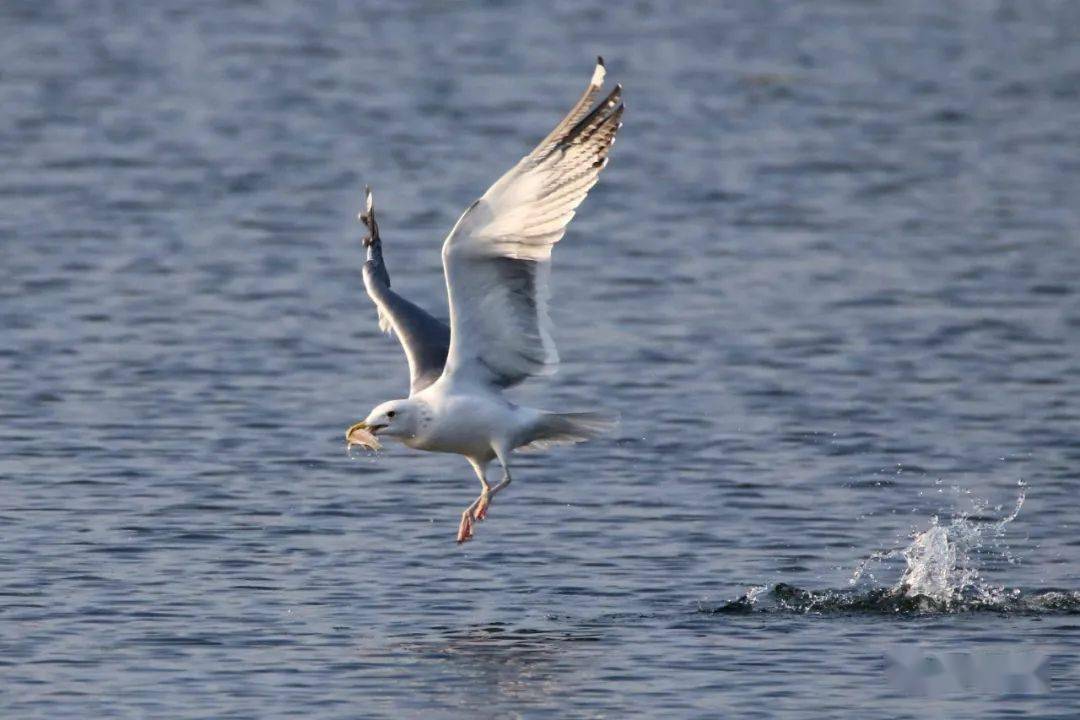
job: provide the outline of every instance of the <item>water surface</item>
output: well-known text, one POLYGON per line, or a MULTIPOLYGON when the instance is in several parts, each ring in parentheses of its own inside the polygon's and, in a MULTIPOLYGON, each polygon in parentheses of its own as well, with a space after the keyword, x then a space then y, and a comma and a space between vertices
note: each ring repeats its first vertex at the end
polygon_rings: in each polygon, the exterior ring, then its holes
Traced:
POLYGON ((853 587, 847 583, 865 558, 965 512, 992 524, 1013 508, 1020 479, 1028 485, 1022 513, 972 555, 982 587, 1017 589, 1026 596, 1080 589, 1077 492, 1080 461, 1080 247, 1080 8, 1071 2, 748 3, 486 3, 101 3, 13 0, 0 7, 0 446, 0 713, 9 718, 696 717, 920 717, 1073 716, 1080 707, 1076 606, 960 611, 784 606, 785 589, 866 593, 894 588, 905 566, 895 553, 853 587), (624 87, 629 110, 609 167, 555 253, 553 313, 563 364, 554 379, 525 386, 514 397, 551 409, 607 408, 624 418, 619 433, 600 443, 519 459, 514 483, 466 547, 453 544, 458 516, 478 490, 465 461, 390 448, 376 458, 345 454, 341 433, 376 403, 406 392, 407 371, 395 341, 380 334, 360 281, 361 186, 374 185, 390 271, 403 293, 443 313, 438 244, 459 213, 551 127, 584 86, 597 53, 624 87), (1043 685, 915 694, 891 681, 888 659, 897 647, 935 654, 1046 656, 1043 685), (751 590, 760 598, 750 612, 714 612, 751 590))

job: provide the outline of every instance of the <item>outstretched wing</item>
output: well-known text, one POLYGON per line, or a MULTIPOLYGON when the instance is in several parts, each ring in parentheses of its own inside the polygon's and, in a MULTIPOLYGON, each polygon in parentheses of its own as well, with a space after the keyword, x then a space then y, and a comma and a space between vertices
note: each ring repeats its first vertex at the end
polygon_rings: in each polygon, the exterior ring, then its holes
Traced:
POLYGON ((603 83, 606 70, 600 58, 586 92, 568 114, 535 149, 495 183, 460 218, 443 245, 442 256, 448 290, 451 320, 451 343, 446 373, 464 374, 500 387, 512 386, 532 375, 553 373, 559 360, 551 335, 547 304, 551 251, 606 164, 624 108, 619 85, 593 109, 589 110, 603 83))
POLYGON ((410 396, 431 385, 441 374, 447 358, 450 341, 450 330, 447 325, 390 289, 390 278, 383 261, 381 241, 373 205, 373 198, 370 188, 365 188, 365 209, 360 218, 370 232, 363 242, 368 250, 363 275, 367 292, 377 307, 381 329, 396 334, 405 352, 410 371, 410 396))

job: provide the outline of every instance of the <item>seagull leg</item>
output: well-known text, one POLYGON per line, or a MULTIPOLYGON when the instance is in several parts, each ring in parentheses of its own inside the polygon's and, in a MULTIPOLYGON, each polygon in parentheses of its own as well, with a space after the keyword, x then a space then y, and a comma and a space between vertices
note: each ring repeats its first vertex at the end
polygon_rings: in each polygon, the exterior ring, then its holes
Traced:
POLYGON ((456 541, 460 544, 469 540, 473 537, 475 523, 486 518, 487 510, 491 502, 497 493, 510 485, 512 480, 508 464, 501 453, 497 455, 504 470, 503 480, 494 486, 490 485, 486 478, 487 462, 481 462, 468 458, 482 485, 481 494, 464 510, 462 514, 456 541))
POLYGON ((482 490, 480 495, 474 503, 475 507, 473 515, 475 520, 480 521, 485 520, 491 496, 491 487, 486 478, 487 466, 487 462, 482 462, 469 458, 469 461, 473 468, 482 486, 482 490))
POLYGON ((463 511, 456 540, 459 544, 465 542, 473 537, 473 531, 474 523, 485 518, 491 495, 491 487, 486 479, 487 463, 468 458, 469 461, 482 485, 481 495, 467 508, 463 511))
POLYGON ((488 502, 490 502, 499 491, 509 486, 512 480, 508 461, 503 453, 498 453, 497 456, 504 472, 504 476, 502 481, 490 489, 488 493, 488 502))
POLYGON ((504 465, 504 477, 502 481, 490 489, 488 500, 490 502, 498 492, 510 485, 512 480, 508 467, 504 465))

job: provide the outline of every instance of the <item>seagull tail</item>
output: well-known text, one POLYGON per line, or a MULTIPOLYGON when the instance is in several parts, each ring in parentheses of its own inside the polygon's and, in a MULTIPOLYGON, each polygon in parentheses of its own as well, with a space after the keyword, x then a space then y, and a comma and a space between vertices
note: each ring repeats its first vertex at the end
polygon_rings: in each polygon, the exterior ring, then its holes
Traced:
POLYGON ((598 437, 614 429, 618 424, 618 417, 595 412, 559 413, 543 412, 539 417, 519 449, 526 451, 547 449, 553 445, 584 442, 598 437))

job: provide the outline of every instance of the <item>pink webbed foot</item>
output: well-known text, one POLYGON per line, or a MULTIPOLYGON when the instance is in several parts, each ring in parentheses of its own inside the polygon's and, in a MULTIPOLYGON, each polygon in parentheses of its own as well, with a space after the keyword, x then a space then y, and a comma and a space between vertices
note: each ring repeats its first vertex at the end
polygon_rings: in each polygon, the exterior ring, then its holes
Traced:
POLYGON ((487 517, 487 513, 490 503, 490 494, 486 492, 481 494, 477 501, 475 513, 475 519, 478 521, 482 521, 487 517))
POLYGON ((471 508, 463 512, 458 531, 457 538, 457 543, 460 544, 470 540, 473 536, 473 520, 471 508))

